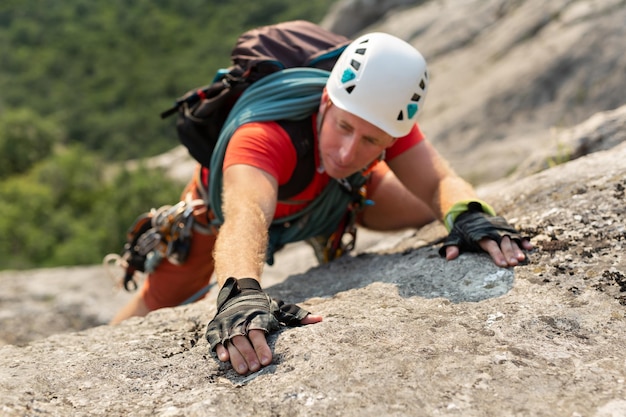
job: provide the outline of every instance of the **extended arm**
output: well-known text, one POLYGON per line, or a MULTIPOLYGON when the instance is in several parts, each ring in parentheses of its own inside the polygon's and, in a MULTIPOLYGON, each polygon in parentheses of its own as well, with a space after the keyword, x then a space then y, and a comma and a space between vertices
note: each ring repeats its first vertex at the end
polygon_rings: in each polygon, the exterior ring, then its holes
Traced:
POLYGON ((478 198, 472 186, 456 174, 448 164, 428 141, 424 140, 388 162, 390 167, 401 182, 417 197, 429 206, 438 219, 442 220, 445 214, 457 201, 478 198))
POLYGON ((241 374, 257 370, 272 362, 272 353, 266 341, 265 332, 276 329, 280 322, 288 324, 309 324, 321 321, 322 317, 314 316, 294 305, 286 305, 270 298, 261 290, 260 281, 268 240, 268 229, 273 217, 277 199, 277 180, 264 171, 248 165, 233 165, 225 170, 223 180, 223 205, 224 221, 217 239, 214 255, 217 279, 221 289, 218 298, 218 311, 215 317, 208 325, 207 338, 221 361, 230 361, 236 371, 241 374))
POLYGON ((277 199, 277 184, 276 179, 263 170, 247 165, 233 165, 224 171, 223 182, 223 203, 224 223, 221 227, 214 252, 216 277, 221 288, 228 277, 244 277, 253 278, 260 281, 267 245, 268 229, 273 217, 277 199))
MULTIPOLYGON (((390 161, 389 165, 399 179, 415 196, 428 205, 438 219, 443 220, 444 217, 457 202, 464 200, 477 200, 477 196, 472 186, 457 175, 431 144, 425 140, 390 161)), ((518 244, 505 236, 500 243, 488 238, 481 239, 479 245, 483 250, 489 253, 495 263, 500 266, 514 266, 526 258, 518 244)), ((456 258, 459 254, 459 247, 455 245, 446 247, 446 258, 450 260, 456 258)), ((524 249, 530 250, 533 246, 526 240, 522 240, 521 244, 524 249)))

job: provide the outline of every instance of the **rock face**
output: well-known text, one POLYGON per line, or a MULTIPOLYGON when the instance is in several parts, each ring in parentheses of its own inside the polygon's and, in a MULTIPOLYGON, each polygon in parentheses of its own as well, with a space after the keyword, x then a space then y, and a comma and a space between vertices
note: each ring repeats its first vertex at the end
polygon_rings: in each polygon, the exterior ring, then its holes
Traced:
POLYGON ((79 332, 52 336, 21 347, 10 345, 0 348, 0 404, 2 415, 273 416, 622 416, 626 414, 626 363, 623 357, 626 341, 626 261, 623 257, 626 236, 624 195, 626 188, 626 143, 523 178, 503 180, 480 189, 482 196, 533 240, 537 247, 527 264, 511 269, 496 268, 485 255, 465 254, 450 263, 438 257, 436 240, 444 235, 443 227, 433 224, 414 234, 406 234, 390 248, 346 258, 290 277, 267 289, 270 293, 324 316, 323 323, 283 330, 269 337, 275 356, 273 364, 252 375, 240 376, 211 357, 204 335, 205 326, 216 310, 212 300, 152 313, 145 318, 133 318, 116 327, 101 326, 79 332))
POLYGON ((550 144, 542 148, 538 148, 525 159, 521 163, 509 178, 520 178, 543 170, 555 165, 598 151, 610 149, 621 143, 626 141, 626 106, 622 106, 614 110, 599 113, 574 128, 568 129, 553 129, 551 133, 554 141, 550 144))
POLYGON ((5 271, 0 274, 0 286, 2 290, 0 294, 0 345, 9 344, 21 346, 54 334, 81 330, 108 323, 116 310, 129 300, 130 294, 118 291, 113 291, 114 285, 101 266, 88 267, 58 268, 24 271, 5 271))
POLYGON ((626 6, 622 0, 585 1, 565 0, 492 0, 385 2, 346 0, 340 2, 324 21, 329 28, 344 32, 354 30, 350 35, 373 31, 388 32, 408 41, 420 50, 428 62, 431 79, 425 107, 419 118, 424 133, 450 161, 460 174, 476 183, 496 180, 509 173, 530 153, 547 145, 554 145, 555 139, 548 133, 550 128, 562 128, 578 124, 600 111, 612 110, 624 104, 623 93, 626 89, 626 6), (361 17, 374 8, 373 4, 386 5, 380 19, 374 20, 361 17))
POLYGON ((375 23, 388 13, 397 13, 398 9, 403 9, 409 7, 414 7, 419 4, 424 3, 424 1, 408 0, 339 0, 333 6, 327 15, 321 23, 321 25, 330 29, 334 32, 348 37, 352 37, 365 28, 375 23))

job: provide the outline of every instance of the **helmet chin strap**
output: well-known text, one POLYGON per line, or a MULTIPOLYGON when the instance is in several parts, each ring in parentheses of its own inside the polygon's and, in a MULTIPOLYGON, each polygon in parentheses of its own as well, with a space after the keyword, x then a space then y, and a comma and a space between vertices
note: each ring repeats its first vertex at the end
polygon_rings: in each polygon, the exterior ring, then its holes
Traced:
POLYGON ((326 96, 326 100, 325 104, 322 109, 318 112, 317 123, 318 150, 319 156, 319 166, 316 168, 318 173, 324 173, 325 171, 321 154, 319 147, 321 143, 320 139, 323 122, 327 111, 333 104, 330 98, 326 96))
POLYGON ((333 104, 331 99, 327 96, 326 97, 326 101, 323 107, 323 112, 321 109, 318 113, 317 121, 317 125, 318 137, 321 132, 321 128, 327 111, 333 104))

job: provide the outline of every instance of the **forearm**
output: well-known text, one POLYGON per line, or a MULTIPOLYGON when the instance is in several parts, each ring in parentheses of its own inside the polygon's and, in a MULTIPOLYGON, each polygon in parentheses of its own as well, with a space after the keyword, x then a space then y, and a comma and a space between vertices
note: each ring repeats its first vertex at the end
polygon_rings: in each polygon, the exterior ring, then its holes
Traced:
POLYGON ((461 178, 455 175, 450 175, 445 177, 440 181, 438 186, 433 194, 432 205, 433 209, 439 220, 443 220, 444 217, 454 204, 462 200, 466 200, 477 199, 477 196, 472 186, 467 182, 461 178))
POLYGON ((228 277, 260 279, 265 259, 265 253, 267 245, 267 226, 263 214, 259 208, 251 205, 225 208, 224 213, 226 221, 220 229, 214 250, 215 272, 220 288, 228 277))
POLYGON ((475 199, 476 195, 473 187, 466 181, 457 175, 454 171, 429 142, 425 141, 403 153, 390 161, 389 165, 400 180, 409 191, 422 201, 429 206, 434 215, 441 221, 452 206, 460 200, 475 199))
POLYGON ((268 229, 273 217, 276 204, 277 186, 276 180, 264 171, 245 165, 237 165, 227 169, 224 174, 223 201, 222 209, 224 216, 224 223, 221 227, 214 251, 215 271, 220 287, 230 277, 260 279, 265 259, 268 240, 268 229))

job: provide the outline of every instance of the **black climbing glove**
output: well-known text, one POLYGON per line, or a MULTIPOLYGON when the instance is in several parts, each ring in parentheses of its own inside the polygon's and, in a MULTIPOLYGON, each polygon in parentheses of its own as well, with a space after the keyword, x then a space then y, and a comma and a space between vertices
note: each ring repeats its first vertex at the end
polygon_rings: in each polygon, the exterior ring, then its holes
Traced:
POLYGON ((466 211, 458 215, 455 220, 449 234, 439 252, 442 257, 446 257, 446 248, 449 246, 458 246, 460 251, 467 251, 478 252, 482 250, 479 245, 479 241, 484 238, 494 239, 499 245, 503 236, 509 236, 510 239, 521 245, 522 239, 517 230, 513 227, 503 218, 499 216, 494 216, 483 211, 483 206, 478 202, 468 202, 466 211))
POLYGON ((218 344, 223 344, 236 336, 247 335, 249 331, 255 329, 262 330, 266 333, 279 329, 281 323, 290 326, 299 325, 301 320, 310 313, 294 304, 286 304, 279 300, 272 299, 262 290, 258 281, 250 278, 236 279, 231 277, 227 279, 218 295, 216 316, 208 323, 206 337, 213 352, 218 344))

